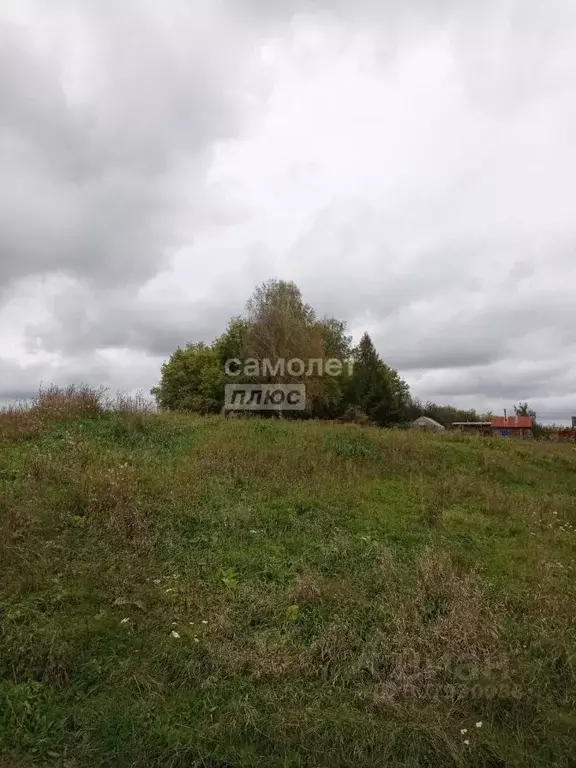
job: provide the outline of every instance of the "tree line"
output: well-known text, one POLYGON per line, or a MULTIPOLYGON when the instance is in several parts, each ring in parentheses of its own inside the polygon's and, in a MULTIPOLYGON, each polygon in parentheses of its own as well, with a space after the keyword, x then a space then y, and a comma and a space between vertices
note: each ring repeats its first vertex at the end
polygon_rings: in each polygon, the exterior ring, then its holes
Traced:
POLYGON ((166 410, 189 411, 205 414, 220 412, 224 405, 226 384, 305 383, 307 400, 305 411, 292 411, 285 415, 295 418, 343 419, 371 422, 381 426, 401 425, 425 415, 448 427, 455 421, 472 421, 484 418, 473 410, 465 411, 412 398, 409 387, 396 370, 383 362, 367 332, 355 346, 344 322, 333 317, 318 317, 313 308, 303 300, 300 290, 293 282, 271 280, 258 286, 247 303, 245 314, 231 318, 224 332, 210 344, 199 342, 177 348, 163 365, 159 384, 151 390, 159 407, 166 410), (317 361, 335 361, 343 362, 339 375, 325 375, 317 361), (251 375, 246 375, 248 365, 237 371, 237 362, 248 361, 269 361, 268 366, 255 366, 251 375), (303 360, 307 376, 297 376, 284 361, 303 360), (233 369, 229 361, 237 361, 233 379, 228 373, 233 369))

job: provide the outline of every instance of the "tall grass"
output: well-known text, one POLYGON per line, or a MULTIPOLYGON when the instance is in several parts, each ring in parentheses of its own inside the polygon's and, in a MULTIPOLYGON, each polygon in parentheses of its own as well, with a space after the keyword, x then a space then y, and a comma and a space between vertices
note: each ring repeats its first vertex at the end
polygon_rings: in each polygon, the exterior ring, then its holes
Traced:
POLYGON ((139 400, 108 400, 104 391, 51 389, 14 418, 38 418, 34 431, 5 430, 14 414, 1 416, 0 487, 0 753, 8 765, 68 766, 208 766, 215 768, 267 766, 545 767, 573 765, 576 702, 574 538, 576 522, 576 454, 571 447, 431 435, 358 426, 148 413, 139 400))
POLYGON ((120 392, 112 398, 105 387, 95 388, 85 384, 62 387, 55 385, 40 389, 37 395, 29 401, 22 401, 0 408, 0 436, 15 437, 25 437, 37 434, 52 425, 77 419, 93 419, 102 417, 111 411, 124 414, 149 414, 156 411, 153 401, 141 392, 133 394, 120 392))

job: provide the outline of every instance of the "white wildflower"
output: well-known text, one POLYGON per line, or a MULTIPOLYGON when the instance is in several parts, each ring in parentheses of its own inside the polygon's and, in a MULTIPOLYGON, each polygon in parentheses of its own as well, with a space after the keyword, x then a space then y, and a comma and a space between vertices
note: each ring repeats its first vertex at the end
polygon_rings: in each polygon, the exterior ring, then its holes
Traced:
POLYGON ((464 735, 467 733, 467 729, 466 728, 462 728, 460 731, 461 734, 464 735))
POLYGON ((206 620, 202 620, 201 623, 205 625, 209 624, 208 623, 208 621, 206 620))
POLYGON ((469 739, 465 739, 464 742, 465 745, 469 745, 470 743, 469 739))
POLYGON ((177 631, 173 630, 172 629, 171 635, 173 638, 178 639, 180 638, 180 634, 177 631))
POLYGON ((479 721, 475 723, 476 728, 481 728, 483 724, 482 721, 479 721))
POLYGON ((127 618, 123 618, 120 623, 122 624, 126 624, 131 619, 127 618))

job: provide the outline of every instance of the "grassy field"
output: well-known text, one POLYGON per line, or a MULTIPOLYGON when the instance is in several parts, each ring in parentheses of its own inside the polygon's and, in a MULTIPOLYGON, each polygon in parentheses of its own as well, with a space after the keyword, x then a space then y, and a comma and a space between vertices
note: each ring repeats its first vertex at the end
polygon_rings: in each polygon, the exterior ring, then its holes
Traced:
POLYGON ((7 766, 273 768, 324 766, 526 768, 576 765, 576 631, 575 622, 576 452, 572 447, 438 436, 316 423, 123 413, 94 414, 81 418, 26 418, 20 430, 16 418, 0 418, 0 766, 7 766))

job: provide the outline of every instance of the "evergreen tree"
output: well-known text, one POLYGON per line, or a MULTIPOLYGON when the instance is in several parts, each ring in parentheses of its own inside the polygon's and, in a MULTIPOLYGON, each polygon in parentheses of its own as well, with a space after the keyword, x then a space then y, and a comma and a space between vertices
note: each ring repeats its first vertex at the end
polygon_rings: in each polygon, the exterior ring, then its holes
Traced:
POLYGON ((364 333, 358 346, 354 351, 354 371, 349 383, 347 395, 347 404, 358 407, 379 425, 388 425, 398 423, 406 420, 409 416, 410 397, 408 387, 395 370, 386 365, 380 358, 368 333, 364 333))

